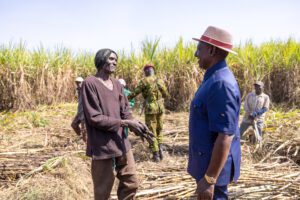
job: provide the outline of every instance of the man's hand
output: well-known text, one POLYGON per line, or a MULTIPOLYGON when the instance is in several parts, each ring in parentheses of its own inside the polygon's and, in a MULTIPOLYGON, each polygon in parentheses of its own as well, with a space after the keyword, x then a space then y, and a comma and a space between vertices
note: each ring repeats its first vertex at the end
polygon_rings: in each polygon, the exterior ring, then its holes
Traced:
POLYGON ((71 126, 75 132, 78 136, 81 135, 81 130, 79 126, 79 123, 77 123, 76 117, 71 124, 71 126))
POLYGON ((249 114, 249 117, 251 120, 255 120, 256 114, 255 116, 254 112, 253 112, 249 114))
POLYGON ((204 177, 197 183, 197 188, 196 192, 197 194, 197 200, 211 200, 213 199, 214 189, 214 185, 212 185, 208 184, 204 177))
POLYGON ((140 136, 143 142, 145 138, 149 144, 152 144, 153 142, 152 137, 154 137, 153 133, 149 130, 147 126, 141 122, 137 120, 123 120, 123 123, 125 123, 131 131, 135 133, 135 135, 140 136))
POLYGON ((86 143, 87 143, 87 134, 85 130, 81 130, 82 136, 83 141, 86 143))
POLYGON ((251 117, 249 118, 253 120, 258 116, 257 112, 252 112, 249 116, 251 117))
POLYGON ((143 130, 143 135, 142 137, 146 139, 150 146, 153 145, 153 141, 154 135, 149 129, 146 125, 139 121, 139 123, 143 126, 144 132, 143 130))

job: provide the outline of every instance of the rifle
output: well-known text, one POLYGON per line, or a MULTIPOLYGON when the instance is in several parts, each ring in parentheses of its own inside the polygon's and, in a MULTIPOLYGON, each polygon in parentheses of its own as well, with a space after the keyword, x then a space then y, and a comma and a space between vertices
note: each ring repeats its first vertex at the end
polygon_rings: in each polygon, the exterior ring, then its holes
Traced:
POLYGON ((139 113, 140 116, 144 113, 146 105, 146 100, 144 100, 144 101, 141 108, 140 115, 139 113))
POLYGON ((140 116, 145 112, 145 108, 147 103, 148 103, 149 96, 147 96, 142 105, 141 112, 140 111, 140 116))

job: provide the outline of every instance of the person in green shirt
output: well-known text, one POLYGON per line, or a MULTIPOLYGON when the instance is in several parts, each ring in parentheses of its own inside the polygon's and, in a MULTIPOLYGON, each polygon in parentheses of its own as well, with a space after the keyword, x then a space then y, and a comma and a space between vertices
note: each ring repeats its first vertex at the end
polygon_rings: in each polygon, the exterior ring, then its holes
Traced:
MULTIPOLYGON (((118 80, 121 84, 123 87, 123 92, 126 97, 131 94, 131 91, 130 90, 126 88, 126 81, 123 79, 118 79, 118 80)), ((135 104, 135 100, 133 99, 132 99, 128 101, 130 108, 133 108, 135 104)), ((129 133, 128 127, 125 127, 124 130, 127 137, 128 137, 128 131, 129 133)))
POLYGON ((164 98, 169 96, 167 89, 162 80, 159 79, 155 76, 154 67, 151 63, 144 66, 145 78, 139 81, 138 85, 136 87, 132 92, 132 93, 128 95, 128 99, 131 100, 135 97, 141 93, 145 101, 144 103, 145 121, 146 124, 150 130, 154 135, 153 142, 150 146, 153 154, 153 161, 158 162, 163 159, 163 152, 162 148, 163 136, 162 132, 163 126, 163 114, 165 109, 164 106, 164 98))
MULTIPOLYGON (((119 82, 123 85, 124 89, 124 93, 127 98, 131 93, 131 91, 127 88, 126 87, 126 81, 123 79, 118 79, 119 82)), ((130 108, 133 108, 135 104, 135 100, 133 99, 132 98, 129 102, 130 108)))

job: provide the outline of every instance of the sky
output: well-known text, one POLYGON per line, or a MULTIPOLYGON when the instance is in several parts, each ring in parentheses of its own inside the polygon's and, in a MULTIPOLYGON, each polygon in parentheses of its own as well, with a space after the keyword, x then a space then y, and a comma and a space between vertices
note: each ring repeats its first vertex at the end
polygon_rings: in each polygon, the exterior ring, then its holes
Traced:
POLYGON ((49 49, 62 45, 75 51, 83 51, 94 52, 102 48, 110 48, 116 51, 122 51, 129 52, 140 49, 142 41, 147 38, 153 40, 160 37, 160 45, 170 47, 174 46, 181 36, 184 42, 191 42, 193 37, 200 37, 207 27, 211 25, 225 29, 232 33, 235 45, 243 44, 250 39, 256 44, 275 39, 285 40, 291 36, 299 42, 300 36, 300 0, 207 0, 105 0, 0 0, 0 44, 17 43, 22 40, 29 49, 39 48, 40 44, 49 49))

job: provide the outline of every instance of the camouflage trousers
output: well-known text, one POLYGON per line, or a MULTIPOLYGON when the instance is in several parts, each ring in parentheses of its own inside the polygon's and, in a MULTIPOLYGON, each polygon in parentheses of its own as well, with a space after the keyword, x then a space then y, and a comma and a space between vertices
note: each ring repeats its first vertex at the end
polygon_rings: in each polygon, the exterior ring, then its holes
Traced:
POLYGON ((150 147, 153 153, 154 152, 158 152, 159 150, 159 144, 161 144, 163 140, 163 136, 162 132, 163 126, 163 113, 159 113, 161 114, 145 114, 145 122, 147 126, 153 133, 154 134, 153 143, 150 147))

